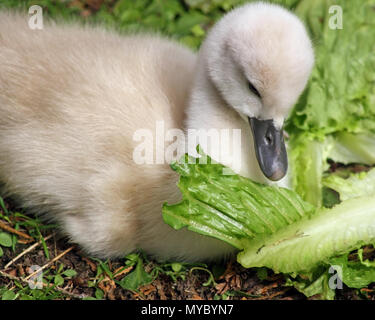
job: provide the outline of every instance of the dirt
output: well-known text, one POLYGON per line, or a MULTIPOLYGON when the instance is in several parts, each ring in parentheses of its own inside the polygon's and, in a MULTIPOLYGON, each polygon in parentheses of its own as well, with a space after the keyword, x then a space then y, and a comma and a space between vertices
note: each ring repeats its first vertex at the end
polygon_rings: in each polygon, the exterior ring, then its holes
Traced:
MULTIPOLYGON (((269 271, 266 279, 260 280, 255 269, 246 269, 234 261, 228 261, 221 265, 226 271, 215 279, 216 284, 204 285, 209 278, 209 273, 203 270, 196 270, 192 273, 187 272, 185 280, 180 279, 174 280, 169 276, 161 274, 151 283, 140 288, 138 292, 126 290, 107 277, 96 286, 104 292, 103 298, 113 300, 117 299, 126 300, 130 299, 165 300, 171 299, 176 300, 188 299, 201 300, 210 300, 223 294, 227 294, 227 299, 240 299, 263 300, 270 299, 293 300, 307 299, 294 288, 284 286, 285 281, 282 275, 273 273, 269 271)), ((98 263, 88 257, 76 247, 66 254, 50 267, 52 275, 62 262, 66 269, 74 269, 78 275, 64 282, 64 289, 71 294, 66 295, 65 299, 76 299, 78 295, 95 297, 96 287, 89 287, 89 281, 95 279, 98 263)), ((59 254, 70 248, 70 244, 61 239, 52 238, 47 242, 50 255, 49 261, 46 257, 43 248, 39 247, 24 256, 9 267, 5 272, 16 277, 23 277, 29 273, 29 268, 33 265, 43 266, 59 254)), ((0 258, 0 271, 13 258, 27 248, 29 245, 17 245, 15 253, 9 248, 4 248, 4 256, 0 258)), ((338 290, 336 299, 359 299, 357 291, 345 287, 344 290, 338 290)), ((112 272, 117 269, 124 266, 124 259, 108 261, 108 266, 112 272)), ((0 286, 9 285, 13 280, 0 276, 0 286)), ((146 271, 150 272, 157 263, 151 260, 145 266, 146 271)), ((114 278, 119 281, 126 273, 114 278)), ((208 266, 208 270, 212 270, 212 266, 208 266)))
MULTIPOLYGON (((106 290, 105 280, 99 287, 103 287, 106 299, 157 299, 163 300, 172 299, 176 300, 189 299, 214 299, 215 294, 223 294, 234 290, 245 292, 241 295, 229 297, 229 299, 250 298, 242 295, 249 295, 251 299, 266 299, 270 298, 285 299, 304 299, 304 296, 292 288, 283 287, 283 276, 271 274, 267 280, 260 280, 257 276, 255 271, 245 269, 233 261, 229 261, 222 265, 226 267, 225 273, 216 279, 216 285, 212 284, 208 286, 203 285, 209 278, 207 271, 197 270, 191 273, 187 272, 185 280, 179 278, 175 281, 169 276, 161 274, 150 284, 140 288, 139 293, 123 289, 118 285, 106 290)), ((90 288, 88 282, 96 277, 97 263, 86 256, 76 247, 50 267, 52 275, 59 264, 63 263, 66 269, 74 269, 77 273, 76 277, 63 284, 67 291, 76 295, 84 295, 94 297, 96 288, 90 288)), ((44 250, 40 247, 25 255, 5 270, 8 274, 18 277, 22 277, 28 274, 29 268, 33 265, 43 266, 59 254, 71 246, 63 240, 51 239, 48 245, 50 260, 45 257, 44 250)), ((0 258, 0 271, 13 258, 26 249, 29 245, 17 245, 15 253, 9 248, 4 248, 4 256, 0 258)), ((123 260, 108 261, 112 272, 125 265, 123 260)), ((0 287, 9 284, 10 280, 4 277, 0 277, 0 287)), ((156 262, 151 260, 145 267, 146 271, 151 271, 156 262)), ((121 276, 115 279, 121 281, 121 276)))

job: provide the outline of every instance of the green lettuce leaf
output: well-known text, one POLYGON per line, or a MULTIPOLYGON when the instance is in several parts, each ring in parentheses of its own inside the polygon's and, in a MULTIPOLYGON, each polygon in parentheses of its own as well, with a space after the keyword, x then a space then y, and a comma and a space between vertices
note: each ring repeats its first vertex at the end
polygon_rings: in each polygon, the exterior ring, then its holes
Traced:
POLYGON ((346 132, 341 132, 336 134, 328 136, 325 143, 326 149, 329 150, 327 157, 333 161, 345 164, 356 163, 364 164, 369 165, 375 164, 375 134, 371 133, 362 133, 354 134, 346 132))
POLYGON ((308 272, 321 263, 328 263, 331 257, 338 256, 359 248, 364 245, 373 243, 375 239, 375 197, 371 196, 351 199, 340 204, 331 209, 316 209, 308 203, 303 201, 297 194, 290 190, 273 186, 266 186, 237 175, 223 175, 225 166, 218 164, 194 164, 186 154, 183 162, 173 164, 173 169, 180 173, 180 181, 178 185, 183 195, 183 200, 178 204, 173 205, 163 204, 163 220, 176 229, 184 227, 196 232, 223 240, 244 251, 238 254, 238 261, 246 267, 268 267, 277 272, 289 273, 308 272))
POLYGON ((313 280, 299 277, 296 277, 296 279, 292 279, 292 277, 287 278, 285 285, 295 287, 299 291, 308 297, 319 295, 319 299, 329 300, 333 300, 335 296, 335 290, 331 288, 329 284, 329 280, 332 275, 325 268, 324 271, 318 270, 321 272, 316 272, 316 275, 312 275, 313 280))
POLYGON ((260 234, 265 235, 271 235, 280 229, 297 221, 303 217, 311 215, 315 210, 313 206, 303 200, 294 192, 288 189, 263 185, 241 176, 235 174, 229 175, 222 173, 230 169, 220 164, 210 164, 211 159, 207 156, 208 164, 200 164, 186 155, 183 161, 173 164, 172 168, 180 174, 180 180, 178 185, 183 195, 183 199, 179 204, 173 205, 163 204, 163 218, 166 223, 177 229, 187 226, 189 230, 221 239, 240 249, 244 248, 244 243, 260 234))
POLYGON ((375 42, 368 39, 375 39, 375 0, 365 0, 360 3, 342 0, 312 1, 305 0, 300 2, 295 11, 306 23, 315 42, 316 46, 315 51, 316 61, 309 84, 288 119, 285 127, 291 138, 289 143, 293 182, 293 188, 307 201, 318 207, 322 206, 322 182, 323 172, 327 166, 327 159, 347 164, 352 163, 375 164, 375 54, 375 42), (330 29, 330 23, 334 22, 334 13, 330 14, 329 9, 333 5, 338 5, 342 10, 343 29, 330 29))
POLYGON ((278 273, 288 274, 297 289, 309 296, 319 293, 322 298, 331 299, 334 291, 329 286, 329 266, 341 264, 344 284, 350 285, 367 284, 375 281, 372 262, 352 262, 347 259, 349 253, 366 245, 375 243, 375 197, 371 195, 346 200, 330 209, 317 209, 307 202, 303 201, 297 193, 288 189, 263 185, 235 174, 224 174, 229 169, 220 164, 214 163, 198 149, 202 156, 207 157, 207 163, 199 164, 198 160, 185 155, 182 161, 173 164, 172 168, 180 174, 179 187, 183 195, 182 202, 173 205, 163 204, 163 220, 175 229, 186 227, 190 230, 225 241, 241 250, 236 259, 245 267, 267 267, 278 273), (360 274, 360 270, 364 270, 364 278, 359 280, 360 274))
MULTIPOLYGON (((305 1, 300 2, 299 6, 309 5, 306 14, 301 13, 302 18, 311 26, 310 20, 314 21, 316 32, 311 31, 315 37, 316 43, 315 55, 316 61, 308 87, 293 111, 286 128, 290 133, 303 132, 308 132, 318 138, 337 132, 366 133, 375 131, 375 68, 375 42, 369 40, 375 38, 375 12, 373 8, 375 4, 375 0, 364 0, 359 3, 345 0, 329 1, 305 1), (342 9, 343 29, 330 29, 330 23, 334 13, 329 14, 330 5, 339 5, 342 9)), ((296 12, 302 11, 297 8, 296 12)))
POLYGON ((311 219, 303 219, 267 237, 261 236, 249 242, 244 250, 238 254, 238 261, 247 268, 264 266, 272 269, 277 272, 297 274, 311 271, 320 264, 329 264, 331 258, 344 254, 368 244, 374 243, 375 237, 375 196, 352 199, 345 201, 331 209, 319 209, 311 219))
POLYGON ((338 192, 340 196, 340 200, 342 201, 357 197, 368 196, 375 196, 375 169, 372 169, 368 172, 363 172, 355 174, 351 174, 349 177, 345 178, 338 175, 330 175, 323 179, 323 185, 338 192))
POLYGON ((365 287, 371 283, 375 282, 375 269, 374 264, 370 262, 366 262, 362 260, 361 249, 357 251, 359 251, 360 261, 348 261, 348 255, 343 255, 343 256, 331 259, 330 263, 341 268, 341 280, 348 286, 352 288, 361 288, 365 287))
POLYGON ((328 157, 330 145, 326 143, 316 140, 310 135, 306 134, 304 135, 292 136, 289 144, 290 148, 289 153, 290 170, 291 174, 293 188, 303 199, 320 208, 323 200, 322 191, 323 184, 322 183, 323 172, 328 169, 328 165, 326 161, 328 157))
MULTIPOLYGON (((323 182, 324 173, 329 167, 327 160, 329 159, 339 163, 345 164, 358 163, 367 165, 371 165, 375 164, 375 134, 371 133, 365 134, 353 134, 346 132, 341 132, 318 139, 311 134, 307 133, 291 136, 289 146, 289 158, 291 170, 292 184, 295 191, 305 200, 318 207, 321 207, 323 202, 323 186, 327 186, 327 179, 323 182)), ((374 184, 375 180, 367 182, 374 184)))

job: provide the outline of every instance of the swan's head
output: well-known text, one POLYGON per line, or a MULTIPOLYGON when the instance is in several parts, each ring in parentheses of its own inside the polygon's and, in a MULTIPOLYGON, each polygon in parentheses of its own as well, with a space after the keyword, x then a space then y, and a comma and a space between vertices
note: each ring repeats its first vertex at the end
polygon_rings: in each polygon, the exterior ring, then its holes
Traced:
POLYGON ((203 59, 208 76, 215 87, 230 108, 235 109, 240 115, 252 128, 255 150, 259 164, 265 176, 271 180, 280 180, 287 172, 287 158, 282 130, 284 119, 297 100, 307 83, 314 61, 314 56, 311 42, 303 24, 294 14, 279 6, 263 3, 252 3, 235 9, 226 15, 213 27, 202 48, 203 59))

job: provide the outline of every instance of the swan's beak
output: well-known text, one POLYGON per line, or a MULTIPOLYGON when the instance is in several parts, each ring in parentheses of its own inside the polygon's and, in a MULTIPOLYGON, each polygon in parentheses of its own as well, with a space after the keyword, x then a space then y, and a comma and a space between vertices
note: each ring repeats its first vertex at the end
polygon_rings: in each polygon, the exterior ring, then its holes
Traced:
POLYGON ((283 136, 283 130, 275 127, 273 120, 259 120, 255 118, 249 118, 249 122, 252 130, 256 155, 260 167, 264 175, 269 179, 273 181, 277 181, 283 178, 286 174, 288 167, 288 162, 285 144, 283 136))

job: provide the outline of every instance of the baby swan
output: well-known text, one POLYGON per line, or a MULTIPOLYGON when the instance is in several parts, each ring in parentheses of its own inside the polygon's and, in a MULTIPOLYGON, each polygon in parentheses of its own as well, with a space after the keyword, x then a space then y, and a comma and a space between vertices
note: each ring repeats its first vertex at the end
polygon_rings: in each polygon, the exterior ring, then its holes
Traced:
MULTIPOLYGON (((11 196, 25 209, 45 216, 58 223, 63 233, 90 254, 102 257, 120 257, 139 248, 159 259, 198 261, 216 259, 235 252, 233 248, 223 242, 185 230, 175 231, 162 221, 161 208, 164 202, 175 203, 181 198, 176 184, 178 177, 166 164, 137 164, 133 157, 134 150, 140 145, 139 129, 147 129, 154 133, 161 120, 165 129, 183 129, 189 133, 192 129, 241 129, 241 139, 222 147, 218 141, 198 141, 214 159, 219 152, 222 156, 219 160, 240 173, 259 181, 279 180, 286 174, 287 162, 282 136, 282 126, 284 118, 306 85, 314 60, 311 44, 303 25, 293 14, 275 5, 256 3, 240 7, 227 14, 213 27, 197 56, 189 50, 171 41, 150 35, 120 36, 101 29, 45 24, 44 30, 30 30, 27 26, 26 18, 19 15, 0 13, 0 179, 2 195, 11 196)), ((160 146, 160 141, 155 139, 156 151, 160 146)))

